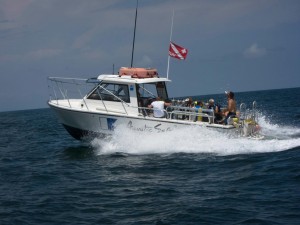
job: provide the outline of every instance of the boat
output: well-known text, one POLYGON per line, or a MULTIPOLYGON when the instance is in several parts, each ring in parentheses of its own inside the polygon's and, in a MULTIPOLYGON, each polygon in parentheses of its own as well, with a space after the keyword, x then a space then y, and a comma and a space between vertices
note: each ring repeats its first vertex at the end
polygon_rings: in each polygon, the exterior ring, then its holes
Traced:
MULTIPOLYGON (((238 118, 229 118, 227 125, 215 121, 215 112, 211 109, 205 108, 197 109, 187 105, 185 101, 169 100, 166 84, 172 80, 168 79, 168 72, 166 78, 159 76, 156 68, 139 68, 133 67, 133 61, 137 14, 138 4, 137 0, 131 62, 131 67, 120 67, 118 74, 102 74, 94 78, 86 79, 54 77, 48 77, 48 84, 50 96, 48 104, 56 113, 60 121, 67 131, 76 139, 82 140, 97 137, 104 137, 112 135, 116 127, 121 126, 125 126, 129 129, 141 132, 167 132, 185 127, 194 126, 204 126, 210 129, 215 129, 225 132, 230 132, 242 136, 253 137, 258 134, 259 127, 257 123, 256 102, 253 102, 252 110, 247 110, 245 104, 241 104, 240 109, 240 114, 238 118), (160 118, 154 117, 156 109, 147 107, 158 97, 165 101, 169 101, 168 106, 163 109, 161 113, 164 116, 160 118)), ((174 12, 173 10, 172 27, 173 23, 174 12)), ((168 62, 168 70, 169 72, 169 60, 168 62)))
POLYGON ((219 123, 215 118, 215 114, 213 110, 204 107, 199 109, 193 107, 187 106, 186 101, 181 101, 177 99, 169 100, 167 89, 167 83, 172 82, 168 78, 160 77, 156 69, 152 68, 140 68, 122 67, 117 74, 102 74, 94 78, 85 79, 56 77, 48 77, 48 85, 50 94, 50 98, 48 104, 55 112, 60 122, 74 139, 83 140, 96 137, 104 137, 112 135, 116 127, 121 126, 125 126, 129 129, 141 132, 167 132, 185 127, 198 126, 205 127, 223 132, 227 132, 236 134, 240 136, 253 137, 259 134, 258 118, 256 106, 256 102, 254 101, 251 109, 247 109, 244 103, 240 104, 239 117, 228 119, 228 124, 219 123), (165 107, 163 111, 165 117, 161 118, 154 117, 154 109, 148 107, 151 103, 157 97, 169 102, 169 106, 165 107))

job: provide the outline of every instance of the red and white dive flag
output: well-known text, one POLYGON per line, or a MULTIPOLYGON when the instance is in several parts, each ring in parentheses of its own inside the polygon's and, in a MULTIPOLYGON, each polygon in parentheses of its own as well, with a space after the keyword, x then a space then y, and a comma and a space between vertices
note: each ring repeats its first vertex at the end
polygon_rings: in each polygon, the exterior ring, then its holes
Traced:
POLYGON ((176 43, 170 42, 169 50, 169 54, 170 56, 178 59, 183 60, 186 58, 188 51, 187 49, 175 44, 176 43))

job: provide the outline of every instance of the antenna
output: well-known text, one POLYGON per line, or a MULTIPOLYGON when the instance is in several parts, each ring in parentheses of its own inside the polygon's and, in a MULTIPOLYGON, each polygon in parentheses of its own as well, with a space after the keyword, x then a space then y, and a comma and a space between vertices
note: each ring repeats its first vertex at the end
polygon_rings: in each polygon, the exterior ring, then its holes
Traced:
POLYGON ((136 7, 135 19, 134 32, 133 41, 132 50, 131 65, 131 69, 133 66, 133 58, 134 52, 135 38, 136 29, 137 15, 138 4, 138 0, 137 0, 136 7))

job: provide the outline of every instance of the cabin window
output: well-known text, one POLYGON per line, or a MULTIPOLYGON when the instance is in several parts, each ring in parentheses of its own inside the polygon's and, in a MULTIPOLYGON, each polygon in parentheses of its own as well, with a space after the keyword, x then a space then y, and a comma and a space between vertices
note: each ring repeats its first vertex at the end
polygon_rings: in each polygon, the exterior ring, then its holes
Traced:
POLYGON ((141 84, 137 85, 137 91, 138 91, 137 95, 141 98, 155 98, 158 96, 165 100, 166 98, 167 100, 168 96, 166 90, 165 83, 163 82, 159 82, 155 83, 141 84))
POLYGON ((156 84, 157 92, 158 96, 165 100, 169 98, 168 97, 165 84, 164 82, 159 82, 156 84))
POLYGON ((91 94, 87 97, 88 99, 97 100, 110 101, 114 101, 118 102, 123 101, 129 103, 130 103, 130 101, 128 85, 121 84, 107 83, 101 83, 97 88, 93 90, 91 94))

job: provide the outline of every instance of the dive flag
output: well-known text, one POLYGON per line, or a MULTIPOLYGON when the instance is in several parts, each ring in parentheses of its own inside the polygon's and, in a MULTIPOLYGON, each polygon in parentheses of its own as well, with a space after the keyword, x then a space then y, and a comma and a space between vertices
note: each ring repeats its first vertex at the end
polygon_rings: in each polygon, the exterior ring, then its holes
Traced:
POLYGON ((169 55, 172 57, 182 60, 186 58, 188 51, 187 49, 175 44, 176 43, 170 42, 169 51, 169 55))

